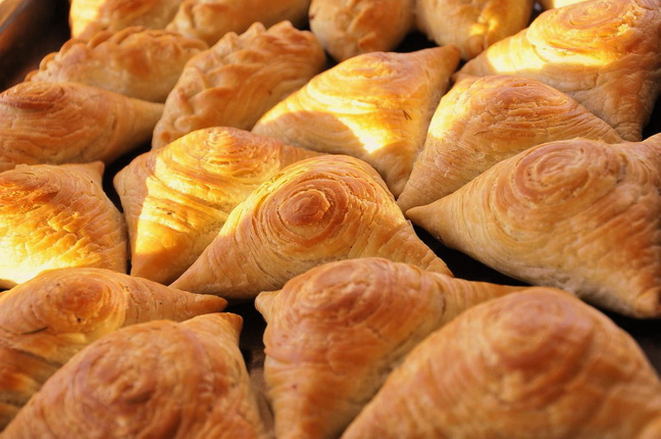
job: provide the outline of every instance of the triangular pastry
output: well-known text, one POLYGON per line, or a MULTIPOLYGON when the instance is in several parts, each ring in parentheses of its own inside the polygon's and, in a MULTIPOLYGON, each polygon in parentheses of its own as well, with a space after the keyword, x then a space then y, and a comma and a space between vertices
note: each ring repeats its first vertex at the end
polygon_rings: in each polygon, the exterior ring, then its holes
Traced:
POLYGON ((60 369, 27 404, 2 435, 8 439, 46 437, 56 439, 83 438, 133 439, 144 438, 199 439, 262 439, 266 437, 246 368, 238 343, 242 320, 239 315, 224 313, 199 316, 181 323, 162 320, 130 326, 103 337, 81 351, 60 369))
POLYGON ((535 288, 525 292, 514 293, 473 307, 431 335, 415 348, 389 377, 379 392, 344 433, 342 439, 462 438, 467 439, 500 438, 537 439, 592 438, 629 439, 652 439, 661 437, 661 382, 635 340, 601 313, 569 295, 543 288, 535 288))
POLYGON ((309 438, 336 438, 377 391, 392 368, 417 344, 429 334, 471 306, 522 288, 455 279, 441 274, 424 271, 416 267, 379 258, 363 258, 324 264, 292 279, 279 291, 261 293, 254 303, 268 323, 264 336, 266 357, 264 371, 267 390, 274 413, 276 436, 280 439, 309 438))
POLYGON ((23 82, 0 94, 0 171, 11 169, 18 164, 31 164, 48 163, 52 164, 83 163, 99 160, 109 163, 126 152, 149 140, 151 133, 163 110, 163 105, 133 99, 101 89, 80 84, 70 83, 23 82))
POLYGON ((410 173, 416 156, 423 145, 428 125, 440 98, 446 90, 450 76, 457 66, 459 54, 455 47, 449 46, 408 53, 394 53, 376 52, 357 56, 349 59, 315 77, 301 89, 285 99, 262 117, 253 129, 255 133, 275 137, 286 143, 322 152, 352 155, 369 163, 379 171, 394 194, 400 193, 410 173))
POLYGON ((544 12, 526 29, 495 44, 461 69, 460 74, 482 76, 492 74, 511 74, 540 80, 571 96, 592 112, 615 128, 624 140, 640 141, 642 128, 648 119, 661 86, 661 0, 591 0, 566 7, 544 12))
POLYGON ((43 271, 56 268, 75 267, 96 267, 125 272, 128 259, 126 229, 123 217, 103 191, 101 184, 103 164, 96 162, 83 165, 37 165, 31 166, 21 165, 12 170, 0 173, 0 266, 0 288, 9 288, 31 279, 43 271))
POLYGON ((506 274, 535 284, 555 286, 570 291, 598 305, 635 317, 661 317, 661 133, 640 143, 626 143, 611 145, 584 139, 569 140, 545 144, 525 151, 494 166, 452 194, 429 205, 408 210, 407 215, 450 247, 455 248, 506 274))
POLYGON ((187 64, 175 87, 167 98, 163 115, 155 128, 152 143, 153 148, 161 147, 194 130, 216 126, 229 126, 249 130, 264 113, 286 96, 300 87, 325 66, 325 56, 322 48, 310 32, 296 30, 289 22, 282 22, 266 30, 262 24, 256 23, 241 35, 231 33, 222 38, 216 45, 192 58, 187 64))
POLYGON ((525 28, 529 23, 533 6, 533 0, 477 0, 468 2, 464 0, 416 0, 416 19, 418 28, 439 45, 453 44, 459 48, 463 59, 473 58, 497 41, 514 34, 525 28))
POLYGON ((510 76, 485 76, 487 77, 465 79, 457 84, 442 98, 429 127, 424 148, 416 160, 410 177, 397 202, 405 212, 409 208, 430 203, 453 192, 495 164, 528 148, 546 142, 581 137, 613 143, 622 141, 614 129, 588 111, 573 99, 551 87, 532 79, 510 76))
POLYGON ((216 239, 207 247, 200 257, 172 286, 190 291, 210 293, 232 298, 253 298, 261 291, 281 288, 287 280, 316 266, 331 261, 379 255, 394 261, 405 262, 433 271, 449 274, 447 267, 416 235, 410 223, 406 220, 380 177, 369 165, 353 157, 325 155, 298 162, 287 167, 269 181, 261 185, 243 202, 232 211, 216 239))
POLYGON ((153 282, 102 269, 88 268, 68 268, 48 271, 0 295, 0 428, 4 428, 17 412, 53 373, 68 361, 71 356, 95 340, 124 326, 157 319, 183 320, 205 313, 221 311, 227 302, 215 296, 198 295, 163 286, 153 282))
POLYGON ((310 28, 324 47, 336 60, 341 61, 359 54, 377 51, 391 51, 398 45, 413 26, 413 0, 365 0, 361 1, 349 0, 312 0, 309 13, 310 23, 310 28))
POLYGON ((130 27, 114 33, 110 31, 102 31, 96 34, 88 41, 81 39, 71 39, 64 44, 59 51, 49 54, 42 60, 38 70, 29 74, 25 80, 55 82, 77 82, 101 88, 131 97, 154 102, 163 102, 176 83, 187 61, 196 54, 208 48, 202 41, 185 37, 173 32, 148 29, 141 27, 130 27))
POLYGON ((114 183, 121 200, 127 222, 131 245, 131 274, 164 283, 171 283, 189 267, 216 236, 233 208, 242 201, 260 184, 266 181, 287 165, 317 154, 313 152, 285 145, 273 139, 266 138, 236 129, 219 127, 199 130, 180 138, 167 146, 139 156, 115 176, 114 183))
POLYGON ((303 23, 311 0, 180 0, 181 4, 173 20, 167 28, 183 35, 201 39, 212 45, 228 33, 232 32, 241 33, 248 29, 253 23, 259 22, 268 27, 284 20, 290 21, 297 25, 303 23))

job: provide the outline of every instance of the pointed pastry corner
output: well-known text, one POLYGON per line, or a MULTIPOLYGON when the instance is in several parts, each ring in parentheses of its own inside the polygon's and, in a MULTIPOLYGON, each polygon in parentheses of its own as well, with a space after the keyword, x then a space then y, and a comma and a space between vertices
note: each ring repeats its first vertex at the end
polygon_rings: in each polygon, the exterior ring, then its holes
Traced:
POLYGON ((100 161, 94 161, 94 162, 79 164, 71 164, 63 165, 69 168, 77 171, 89 176, 93 179, 95 183, 102 184, 102 180, 105 169, 104 163, 100 161))
POLYGON ((661 317, 661 287, 657 287, 645 292, 638 296, 633 305, 633 312, 636 317, 643 318, 657 318, 661 317))
POLYGON ((435 203, 433 203, 426 205, 413 207, 405 210, 406 217, 410 219, 414 224, 420 226, 426 230, 430 230, 434 211, 433 207, 435 203))
POLYGON ((260 293, 255 299, 255 307, 264 318, 267 322, 270 320, 272 313, 273 300, 280 294, 281 290, 275 291, 265 291, 260 293))

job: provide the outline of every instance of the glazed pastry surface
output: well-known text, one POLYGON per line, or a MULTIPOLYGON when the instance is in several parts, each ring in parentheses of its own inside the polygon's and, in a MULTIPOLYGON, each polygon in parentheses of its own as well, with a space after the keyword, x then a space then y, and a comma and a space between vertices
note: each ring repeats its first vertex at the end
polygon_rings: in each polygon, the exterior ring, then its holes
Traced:
POLYGON ((196 131, 180 138, 167 146, 139 156, 115 176, 114 182, 126 216, 131 245, 132 275, 143 277, 164 283, 171 283, 189 267, 216 236, 233 208, 242 201, 260 184, 274 176, 279 170, 296 161, 316 155, 316 153, 285 145, 277 141, 236 129, 215 127, 196 131))
POLYGON ((661 0, 591 0, 566 7, 547 11, 540 15, 528 28, 513 36, 500 41, 464 66, 459 73, 480 76, 491 74, 511 74, 539 80, 571 96, 592 112, 615 128, 624 140, 640 141, 642 127, 648 120, 661 86, 661 0))
POLYGON ((393 50, 403 39, 413 26, 413 15, 414 9, 413 0, 312 0, 309 13, 311 30, 317 37, 326 50, 338 61, 342 61, 353 56, 369 52, 393 50))
POLYGON ((544 9, 550 9, 563 7, 574 4, 586 1, 588 0, 540 0, 540 3, 544 9))
POLYGON ((43 271, 56 268, 75 267, 98 267, 125 273, 127 262, 127 247, 126 226, 122 215, 104 193, 101 184, 103 165, 100 161, 83 165, 36 165, 32 166, 20 165, 14 169, 0 173, 0 252, 0 288, 9 288, 31 279, 43 271))
POLYGON ((172 286, 190 291, 216 294, 230 298, 253 298, 261 291, 279 289, 291 278, 323 263, 339 260, 379 255, 394 261, 411 263, 427 270, 449 274, 447 267, 416 235, 410 223, 406 220, 378 174, 367 164, 353 157, 337 155, 324 155, 295 163, 285 168, 269 181, 261 185, 243 202, 232 211, 215 240, 207 247, 200 257, 172 286))
POLYGON ((612 145, 584 139, 576 139, 549 143, 530 149, 494 166, 452 194, 429 205, 408 210, 406 215, 451 247, 456 248, 499 271, 534 284, 555 286, 570 291, 600 306, 634 317, 660 317, 661 310, 661 134, 640 143, 624 143, 612 145))
POLYGON ((248 439, 265 437, 246 369, 238 344, 242 320, 238 315, 226 313, 199 316, 181 323, 162 320, 134 325, 109 334, 82 350, 60 369, 27 404, 3 433, 4 438, 56 438, 87 437, 120 438, 193 438, 248 439))
POLYGON ((369 403, 344 434, 342 439, 389 438, 467 438, 567 439, 571 438, 652 439, 661 435, 661 383, 636 342, 603 314, 567 294, 543 288, 535 288, 490 301, 468 310, 420 343, 390 376, 375 398, 369 403))
POLYGON ((275 416, 275 429, 278 439, 311 438, 336 438, 376 392, 390 372, 412 348, 430 333, 473 305, 523 288, 461 280, 422 270, 417 267, 380 258, 365 258, 335 262, 320 266, 292 279, 279 291, 261 293, 254 303, 268 322, 264 335, 265 351, 265 381, 275 416))
POLYGON ((18 164, 47 164, 84 163, 100 160, 108 163, 130 150, 147 141, 163 110, 163 105, 133 99, 104 90, 75 83, 23 82, 5 91, 0 94, 0 171, 11 169, 18 164))
POLYGON ((205 43, 199 40, 185 37, 173 32, 148 29, 141 27, 130 27, 114 33, 110 31, 102 31, 96 34, 88 41, 81 39, 73 39, 66 42, 59 51, 48 55, 42 60, 39 69, 28 76, 25 80, 55 82, 77 82, 101 88, 131 97, 154 102, 163 102, 176 83, 187 61, 196 54, 208 48, 205 43))
POLYGON ((194 130, 216 126, 228 126, 249 130, 264 113, 286 96, 303 85, 324 67, 325 57, 323 50, 312 33, 295 29, 287 22, 282 22, 267 30, 258 22, 240 36, 230 32, 210 49, 195 56, 187 64, 175 87, 167 98, 164 112, 154 131, 152 147, 159 148, 194 130))
POLYGON ((545 142, 581 137, 613 143, 622 141, 614 129, 588 111, 573 99, 551 87, 532 79, 512 76, 487 76, 480 78, 468 78, 455 85, 441 100, 430 124, 424 148, 416 160, 408 182, 397 202, 404 211, 412 207, 428 204, 453 192, 495 164, 528 148, 545 142))
POLYGON ((393 53, 377 52, 356 56, 317 76, 299 90, 282 101, 262 117, 253 129, 255 133, 277 138, 286 143, 322 152, 352 155, 369 163, 379 171, 395 196, 400 193, 410 173, 416 156, 423 145, 427 128, 435 107, 447 87, 449 78, 459 62, 458 49, 449 46, 408 53, 393 53))
POLYGON ((213 296, 192 294, 142 279, 103 269, 89 268, 68 268, 48 271, 0 295, 0 389, 0 428, 4 428, 17 412, 54 372, 67 362, 74 354, 97 339, 122 327, 156 319, 184 320, 204 313, 221 311, 226 303, 223 299, 213 296))

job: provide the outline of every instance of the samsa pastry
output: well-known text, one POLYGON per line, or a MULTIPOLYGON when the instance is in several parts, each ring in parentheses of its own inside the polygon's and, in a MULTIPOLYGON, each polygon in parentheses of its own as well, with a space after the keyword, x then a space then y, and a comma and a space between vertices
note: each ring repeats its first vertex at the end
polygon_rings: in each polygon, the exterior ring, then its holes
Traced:
MULTIPOLYGON (((245 31, 254 23, 259 22, 268 27, 285 20, 290 21, 297 25, 303 24, 311 0, 183 0, 173 20, 168 26, 168 30, 172 30, 184 35, 200 39, 211 45, 215 44, 223 37, 230 32, 241 33, 245 31)), ((279 55, 273 55, 275 59, 279 55)))
POLYGON ((232 33, 225 36, 212 48, 193 57, 187 64, 179 80, 167 99, 163 116, 155 128, 152 143, 153 148, 162 147, 182 136, 198 129, 216 126, 226 126, 249 130, 260 117, 275 104, 304 84, 324 67, 325 57, 322 48, 310 32, 297 30, 287 22, 282 22, 266 30, 262 24, 256 23, 240 36, 232 33))
POLYGON ((267 439, 238 343, 242 322, 241 316, 227 313, 199 316, 181 323, 162 320, 130 326, 103 337, 81 351, 60 369, 27 404, 3 433, 3 438, 10 439, 43 437, 57 439, 82 438, 134 439, 141 438, 203 439, 267 439))
POLYGON ((640 143, 605 144, 597 141, 578 139, 550 143, 535 147, 497 164, 457 191, 429 205, 408 210, 406 215, 449 246, 466 253, 501 272, 534 284, 554 286, 570 291, 595 304, 633 317, 661 317, 661 134, 640 143))
POLYGON ((114 182, 126 216, 131 245, 132 275, 143 277, 164 283, 171 283, 189 267, 216 236, 233 208, 242 201, 260 184, 266 181, 287 165, 312 156, 317 153, 285 145, 275 140, 261 137, 238 129, 216 127, 193 132, 164 147, 139 156, 115 176, 114 182))
POLYGON ((571 96, 596 115, 614 127, 624 140, 640 141, 642 127, 648 120, 661 85, 661 0, 591 0, 562 8, 550 10, 542 14, 526 29, 495 44, 461 69, 460 74, 479 76, 494 74, 510 74, 539 80, 571 96))
POLYGON ((525 292, 514 293, 473 307, 431 335, 415 348, 389 377, 379 392, 344 433, 342 439, 380 438, 385 439, 417 438, 424 439, 453 438, 476 439, 491 438, 544 439, 564 439, 569 438, 652 439, 661 437, 661 384, 657 375, 634 340, 604 315, 568 294, 537 287, 525 292))
POLYGON ((587 0, 540 0, 540 3, 544 9, 550 9, 563 7, 574 4, 586 1, 587 0))
POLYGON ((411 171, 416 156, 423 145, 428 125, 439 100, 447 88, 450 75, 454 72, 459 60, 458 49, 449 46, 408 53, 393 53, 377 52, 356 56, 317 76, 302 88, 282 101, 260 119, 252 131, 258 134, 274 137, 288 144, 322 152, 352 155, 369 163, 379 171, 396 197, 401 192, 411 171))
POLYGON ((117 31, 132 26, 142 26, 155 29, 164 29, 175 15, 183 0, 71 0, 69 19, 72 37, 89 38, 99 31, 104 30, 117 31))
POLYGON ((536 80, 511 76, 485 76, 487 77, 465 79, 457 84, 442 98, 430 124, 424 148, 414 164, 411 176, 397 202, 404 211, 412 207, 430 203, 453 192, 495 164, 530 147, 551 141, 581 137, 613 143, 622 141, 614 129, 591 113, 570 97, 536 80))
POLYGON ((29 74, 25 80, 55 82, 77 82, 101 88, 131 97, 154 102, 163 102, 176 83, 187 61, 196 54, 207 49, 206 44, 199 40, 184 37, 174 32, 146 29, 142 27, 131 27, 114 33, 109 31, 102 31, 94 35, 90 40, 74 39, 67 41, 58 52, 47 55, 41 62, 39 69, 29 74))
POLYGON ((50 165, 18 166, 12 170, 0 174, 0 288, 9 288, 31 279, 43 271, 56 268, 75 267, 96 267, 125 272, 127 263, 127 245, 126 228, 123 217, 103 191, 101 184, 103 169, 103 163, 96 162, 83 165, 50 165))
POLYGON ((523 288, 466 281, 422 270, 416 267, 379 258, 365 258, 330 263, 315 268, 288 281, 281 291, 261 293, 254 303, 268 322, 264 337, 266 357, 264 369, 267 391, 274 411, 276 436, 280 439, 309 438, 336 438, 377 391, 389 373, 409 351, 429 334, 471 306, 523 288))
POLYGON ((0 428, 4 428, 17 412, 51 375, 63 365, 77 352, 97 339, 125 326, 157 319, 183 320, 205 313, 221 311, 227 302, 215 296, 198 295, 163 286, 150 281, 102 269, 90 268, 68 268, 48 271, 0 295, 0 413, 0 428))
POLYGON ((190 291, 215 294, 230 298, 253 298, 261 291, 279 289, 291 278, 323 263, 340 260, 372 256, 384 257, 394 261, 411 263, 427 270, 450 274, 445 264, 418 238, 379 176, 369 165, 353 157, 324 155, 294 163, 260 186, 232 211, 215 240, 207 247, 200 257, 172 286, 190 291))
POLYGON ((514 34, 525 28, 530 20, 534 0, 476 0, 472 1, 458 0, 416 0, 416 17, 418 27, 431 39, 440 45, 454 44, 459 48, 463 59, 471 59, 499 40, 514 34))
POLYGON ((18 164, 50 164, 85 163, 99 160, 109 163, 125 153, 149 140, 151 133, 163 110, 163 105, 134 99, 93 87, 73 83, 23 82, 0 94, 0 171, 11 169, 18 164))
POLYGON ((389 51, 394 49, 403 39, 413 26, 414 0, 312 0, 309 13, 310 27, 326 50, 338 61, 342 61, 353 56, 374 51, 389 51))

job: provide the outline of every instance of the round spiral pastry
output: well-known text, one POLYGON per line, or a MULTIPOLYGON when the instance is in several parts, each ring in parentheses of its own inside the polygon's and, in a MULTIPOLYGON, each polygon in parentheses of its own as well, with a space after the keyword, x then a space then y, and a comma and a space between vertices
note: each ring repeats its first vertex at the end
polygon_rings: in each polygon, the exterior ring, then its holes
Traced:
POLYGON ((460 249, 500 271, 535 284, 556 286, 573 292, 600 305, 632 316, 653 317, 661 315, 661 157, 661 134, 640 143, 626 143, 611 145, 584 139, 577 139, 545 144, 528 150, 496 165, 454 193, 427 206, 410 209, 407 214, 450 246, 460 249))
POLYGON ((425 271, 414 266, 377 258, 362 258, 330 263, 317 267, 288 281, 281 291, 260 293, 255 304, 268 322, 264 337, 266 357, 264 375, 275 416, 276 436, 281 439, 307 437, 336 438, 379 388, 392 368, 405 354, 430 333, 470 306, 521 288, 465 281, 425 271))
POLYGON ((217 294, 226 297, 244 298, 255 297, 260 291, 278 289, 289 279, 317 265, 330 261, 368 256, 380 256, 396 261, 406 262, 434 271, 450 273, 444 263, 418 239, 412 227, 405 219, 379 176, 369 165, 353 157, 324 155, 294 163, 260 186, 243 202, 233 210, 217 237, 205 250, 200 257, 173 285, 184 290, 217 294))
POLYGON ((18 164, 41 164, 85 163, 98 160, 108 163, 119 156, 149 139, 151 131, 159 118, 163 109, 162 105, 133 99, 101 89, 73 83, 23 82, 0 94, 0 171, 11 169, 18 164))
POLYGON ((486 438, 507 437, 545 439, 606 437, 617 439, 657 437, 661 430, 661 383, 634 340, 602 314, 567 294, 542 288, 535 288, 484 303, 465 312, 417 346, 388 378, 383 387, 343 435, 343 439, 374 437, 385 438, 486 438))
POLYGON ((55 438, 86 437, 121 438, 165 437, 172 438, 266 438, 243 360, 237 346, 242 321, 240 316, 232 314, 208 314, 180 323, 162 320, 130 326, 100 339, 77 354, 45 384, 41 391, 35 395, 2 434, 8 438, 50 437, 55 438))

